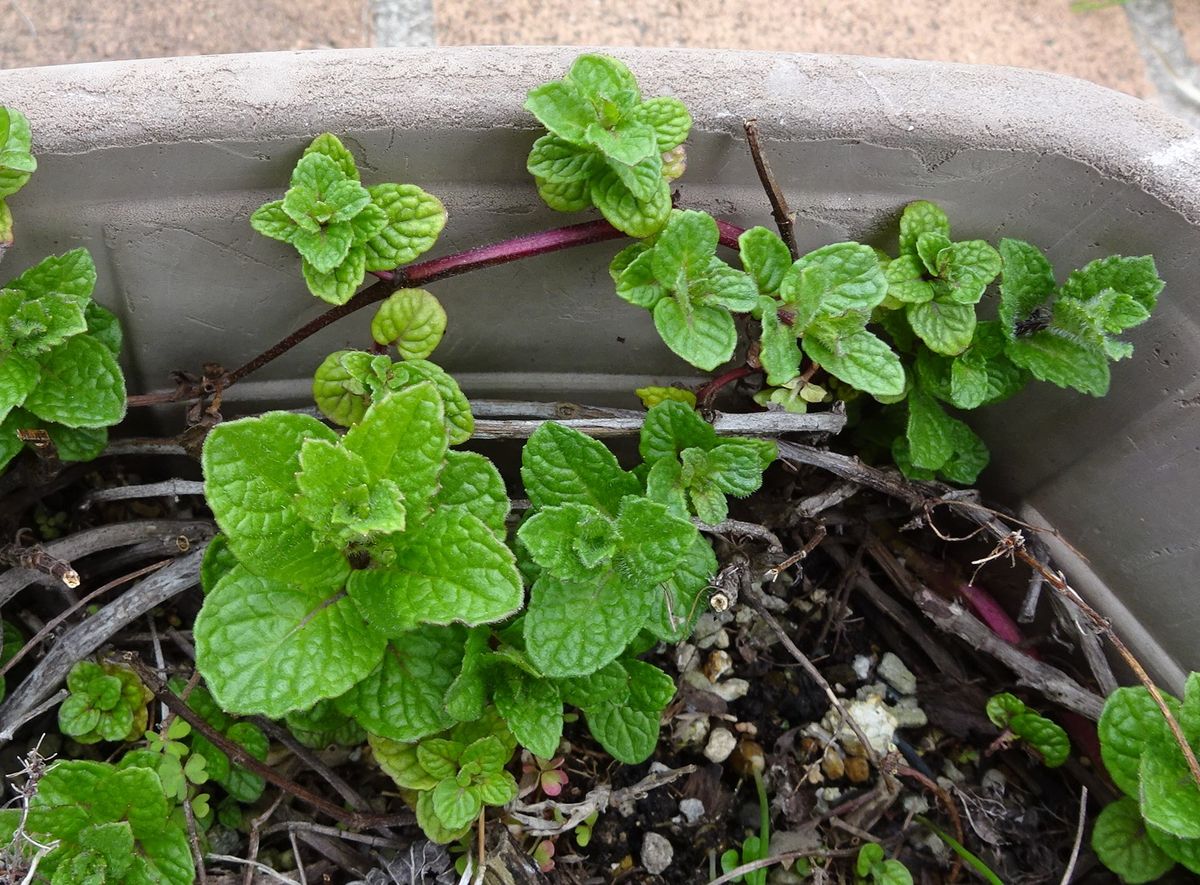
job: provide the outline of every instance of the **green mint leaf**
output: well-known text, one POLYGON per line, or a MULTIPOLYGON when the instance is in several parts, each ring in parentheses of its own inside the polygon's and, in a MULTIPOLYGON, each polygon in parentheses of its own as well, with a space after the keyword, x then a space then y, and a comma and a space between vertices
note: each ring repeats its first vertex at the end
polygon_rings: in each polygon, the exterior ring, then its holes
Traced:
POLYGON ((631 166, 610 158, 605 161, 609 170, 616 174, 623 184, 637 200, 647 200, 654 198, 663 182, 663 167, 660 154, 652 153, 631 166))
POLYGON ((398 637, 389 643, 380 663, 369 675, 334 702, 343 714, 351 716, 372 734, 398 741, 415 741, 446 729, 454 723, 454 719, 445 708, 444 698, 462 664, 465 631, 458 627, 436 628, 423 627, 398 637))
POLYGON ((927 279, 927 270, 919 257, 915 255, 902 255, 888 263, 884 271, 888 286, 888 296, 900 302, 908 304, 919 304, 932 300, 935 294, 934 284, 927 279))
POLYGON ((290 244, 297 234, 301 232, 296 222, 283 210, 283 199, 269 202, 261 206, 251 215, 250 222, 253 229, 257 232, 270 238, 290 244))
MULTIPOLYGON (((1115 334, 1135 326, 1139 325, 1149 319, 1150 311, 1141 305, 1133 296, 1124 294, 1116 294, 1110 302, 1107 315, 1103 321, 1104 330, 1109 333, 1115 334)), ((1114 290, 1104 290, 1109 293, 1114 290)))
POLYGON ((648 410, 661 402, 668 401, 679 401, 692 408, 696 408, 696 394, 690 390, 679 387, 670 387, 648 386, 636 389, 635 393, 648 410))
POLYGON ((950 367, 950 401, 958 407, 965 409, 973 409, 983 404, 988 398, 990 392, 989 383, 989 374, 985 365, 964 358, 971 351, 953 360, 950 367))
POLYGON ((491 635, 490 628, 485 626, 468 629, 462 652, 462 663, 458 674, 443 696, 443 707, 456 721, 476 721, 485 713, 488 697, 488 687, 485 670, 485 660, 491 657, 489 646, 491 635))
POLYGON ((30 128, 27 118, 18 110, 0 106, 0 198, 6 197, 16 192, 29 180, 30 176, 36 169, 36 160, 30 152, 32 140, 30 128))
POLYGON ((1009 729, 1039 753, 1048 769, 1061 766, 1069 756, 1070 744, 1066 732, 1054 722, 1032 711, 1014 716, 1009 724, 1009 729))
POLYGON ((657 168, 661 170, 661 160, 657 146, 657 135, 652 127, 635 119, 625 119, 608 129, 598 123, 591 123, 585 131, 584 136, 586 143, 597 149, 612 162, 627 166, 633 166, 649 158, 657 159, 657 168))
POLYGON ((1172 868, 1175 863, 1147 837, 1147 828, 1136 802, 1128 798, 1122 798, 1105 807, 1095 821, 1091 843, 1096 855, 1107 868, 1116 873, 1127 883, 1144 883, 1158 879, 1172 868))
POLYGON ((679 461, 673 458, 663 458, 653 463, 646 475, 647 498, 666 506, 669 512, 676 516, 685 517, 690 515, 687 493, 688 489, 683 478, 683 468, 679 461))
POLYGON ((898 357, 886 343, 864 328, 853 323, 839 324, 822 318, 810 328, 802 341, 804 352, 836 378, 858 389, 876 396, 897 396, 903 394, 906 388, 905 370, 898 357))
POLYGON ((17 435, 18 430, 22 429, 25 423, 24 419, 28 414, 15 409, 0 424, 0 470, 7 466, 24 448, 24 444, 17 435))
MULTIPOLYGON (((255 802, 260 798, 265 786, 264 779, 239 765, 233 764, 227 776, 217 781, 233 799, 245 805, 255 802)), ((252 756, 260 761, 266 761, 269 751, 269 741, 263 732, 251 722, 236 722, 227 730, 226 736, 244 748, 252 756)))
POLYGON ((663 710, 675 694, 675 686, 670 677, 653 666, 637 660, 628 660, 623 663, 629 677, 630 695, 625 703, 604 702, 598 706, 585 708, 589 729, 598 742, 616 759, 627 764, 641 763, 652 754, 658 740, 659 722, 663 710))
POLYGON ((618 571, 631 582, 657 584, 669 578, 697 535, 697 530, 688 520, 671 515, 666 506, 644 498, 629 496, 622 501, 617 521, 619 536, 618 571))
POLYGON ((728 505, 725 496, 709 475, 710 471, 707 464, 707 454, 699 450, 688 450, 684 453, 681 477, 688 490, 688 498, 697 517, 703 522, 709 524, 718 524, 728 517, 728 505))
POLYGON ((784 277, 780 291, 785 303, 797 306, 797 328, 804 329, 817 312, 831 317, 852 312, 870 312, 887 296, 887 281, 874 250, 862 244, 846 242, 826 246, 809 253, 798 260, 784 277))
POLYGON ((652 127, 656 135, 658 152, 663 153, 673 150, 685 141, 692 125, 692 117, 682 102, 672 97, 658 97, 644 101, 630 112, 631 118, 652 127))
POLYGON ((626 495, 640 493, 640 484, 634 475, 621 469, 614 455, 600 442, 574 430, 549 421, 536 429, 523 448, 521 473, 526 491, 536 509, 571 503, 590 505, 610 515, 615 515, 620 501, 626 495))
POLYGON ((785 324, 779 319, 777 302, 770 298, 761 298, 760 305, 762 333, 759 359, 767 374, 767 384, 774 386, 782 386, 799 375, 802 356, 794 328, 785 324))
POLYGON ((12 409, 21 405, 29 394, 37 386, 41 376, 40 368, 35 361, 11 352, 0 359, 0 420, 4 419, 12 409))
POLYGON ((962 352, 969 346, 974 335, 977 322, 974 305, 944 300, 940 297, 924 303, 908 305, 905 314, 915 334, 934 352, 952 356, 962 352))
POLYGON ((950 228, 948 218, 938 206, 928 201, 917 201, 906 205, 900 220, 900 240, 899 245, 901 255, 917 255, 917 239, 924 233, 935 233, 949 238, 950 228))
POLYGON ((445 225, 447 218, 446 210, 440 200, 415 185, 405 184, 380 184, 368 188, 373 203, 387 214, 387 226, 365 243, 365 271, 390 270, 414 260, 433 246, 445 225))
POLYGON ((23 407, 40 418, 70 427, 104 427, 118 424, 125 416, 125 387, 123 375, 111 351, 101 343, 85 335, 77 335, 39 358, 41 380, 25 398, 23 407))
POLYGON ((365 380, 371 374, 374 356, 362 351, 338 351, 327 356, 314 374, 313 395, 319 409, 326 417, 338 424, 348 427, 361 421, 370 402, 370 395, 365 380))
POLYGON ((354 156, 351 153, 336 136, 331 133, 323 133, 315 138, 304 152, 305 156, 314 153, 322 154, 332 160, 345 178, 356 182, 360 179, 354 156))
POLYGON ((453 377, 435 363, 421 359, 409 359, 393 364, 385 373, 385 386, 391 390, 401 390, 426 382, 433 383, 442 400, 445 411, 445 425, 451 445, 461 444, 471 438, 474 432, 474 418, 470 409, 470 403, 453 377))
POLYGON ((350 300, 362 282, 366 272, 366 257, 363 247, 351 246, 341 262, 329 272, 322 272, 306 258, 302 260, 302 272, 311 293, 331 304, 340 305, 350 300))
POLYGON ((371 194, 356 181, 350 180, 343 180, 335 183, 329 188, 326 194, 325 201, 332 213, 329 220, 335 223, 347 222, 359 215, 362 210, 371 203, 371 194))
POLYGON ((502 620, 520 608, 523 598, 523 584, 512 553, 497 535, 473 515, 456 509, 437 511, 420 526, 405 533, 395 543, 394 557, 385 567, 352 572, 347 588, 374 627, 394 636, 419 622, 445 624, 456 622, 474 625, 502 620))
POLYGON ((383 770, 400 788, 422 791, 432 790, 441 779, 429 774, 420 763, 418 755, 419 748, 432 742, 412 743, 397 742, 374 734, 368 734, 367 739, 370 744, 374 758, 383 770))
POLYGON ((546 679, 534 679, 512 668, 508 668, 496 687, 494 698, 496 706, 519 743, 537 756, 549 759, 556 754, 562 736, 563 722, 562 698, 556 684, 546 679))
POLYGON ((666 294, 666 290, 654 274, 654 252, 640 243, 621 251, 613 260, 610 270, 614 277, 617 295, 629 303, 652 310, 666 294))
POLYGON ((115 357, 119 357, 122 345, 123 335, 118 318, 107 309, 89 300, 84 311, 88 334, 96 340, 105 345, 115 357))
POLYGON ((916 252, 925 269, 930 275, 939 276, 944 263, 938 260, 942 252, 952 247, 952 242, 949 237, 939 232, 925 232, 918 236, 916 244, 916 252))
POLYGON ((1165 285, 1158 275, 1152 256, 1126 257, 1114 255, 1091 262, 1083 268, 1072 272, 1062 287, 1061 296, 1087 301, 1107 289, 1130 296, 1148 312, 1154 309, 1158 295, 1165 285))
POLYGON ((365 462, 370 480, 388 479, 395 483, 403 494, 411 515, 415 516, 434 495, 448 446, 448 438, 445 430, 443 401, 432 383, 421 383, 379 398, 368 408, 361 421, 348 430, 340 443, 346 450, 360 456, 365 462))
POLYGON ((434 813, 446 828, 451 830, 470 825, 480 813, 482 802, 478 793, 458 784, 454 779, 448 778, 439 782, 430 795, 434 813))
POLYGON ((394 344, 403 359, 426 359, 436 348, 443 336, 447 320, 445 312, 437 298, 424 289, 402 289, 391 296, 381 305, 372 321, 371 330, 374 340, 381 345, 394 344))
POLYGON ((953 455, 939 468, 939 473, 948 481, 962 485, 970 485, 974 483, 978 475, 987 464, 990 458, 990 453, 982 439, 965 423, 958 421, 953 426, 951 433, 954 449, 953 455))
POLYGON ((779 236, 765 227, 757 226, 743 232, 739 237, 739 253, 743 268, 753 280, 760 294, 765 295, 774 295, 779 292, 785 275, 792 265, 792 259, 787 247, 779 236))
POLYGON ((590 200, 601 213, 613 226, 632 237, 643 238, 653 235, 663 228, 671 214, 670 185, 665 179, 660 180, 650 197, 638 198, 610 166, 604 165, 590 180, 590 200))
POLYGON ((664 286, 673 291, 686 290, 688 281, 702 276, 706 273, 719 241, 719 231, 715 220, 706 213, 689 210, 675 210, 651 250, 653 271, 656 277, 664 286))
POLYGON ((345 578, 349 568, 338 550, 322 546, 313 528, 300 517, 293 502, 299 490, 295 477, 300 468, 300 450, 306 438, 336 442, 335 432, 311 417, 274 411, 259 418, 242 419, 217 425, 207 436, 202 457, 208 503, 238 560, 254 573, 284 581, 331 585, 345 578))
POLYGON ((574 85, 585 99, 592 103, 603 120, 606 114, 622 114, 631 110, 642 98, 635 78, 626 65, 615 58, 596 54, 582 54, 574 61, 566 76, 566 81, 574 85), (612 104, 614 108, 608 108, 605 104, 612 104))
POLYGON ((216 700, 228 711, 245 714, 258 713, 276 718, 295 710, 306 709, 320 699, 339 696, 374 670, 384 652, 386 639, 368 626, 355 602, 338 589, 326 586, 304 587, 254 575, 239 565, 222 578, 208 596, 195 624, 197 664, 216 700))
POLYGON ((460 768, 459 761, 465 749, 465 743, 458 741, 437 738, 420 742, 416 749, 417 760, 423 769, 430 775, 438 779, 453 778, 460 768))
POLYGON ((1003 334, 1010 341, 1016 337, 1016 326, 1027 319, 1034 310, 1048 300, 1055 292, 1057 287, 1052 266, 1041 251, 1027 242, 1005 238, 1000 241, 1002 268, 998 314, 1003 334))
POLYGON ((82 302, 90 299, 96 280, 96 269, 89 252, 82 247, 57 256, 50 256, 24 272, 4 287, 21 291, 30 299, 42 297, 53 294, 67 296, 82 302))
POLYGON ((579 708, 596 707, 606 702, 623 703, 629 698, 629 675, 619 661, 613 661, 593 673, 584 676, 562 679, 558 683, 563 701, 579 708))
POLYGON ((594 152, 580 147, 553 135, 546 135, 535 141, 527 160, 527 170, 536 178, 552 184, 566 184, 587 181, 594 172, 597 160, 594 152))
POLYGON ((368 202, 355 216, 349 220, 353 235, 353 245, 365 247, 366 243, 383 233, 389 222, 388 214, 384 209, 373 203, 368 202))
POLYGON ((731 359, 737 342, 737 333, 733 318, 726 308, 701 305, 685 306, 678 297, 661 299, 655 307, 653 313, 655 325, 662 339, 672 351, 698 368, 708 372, 731 359))
POLYGON ((954 453, 954 436, 953 426, 957 421, 945 413, 933 398, 920 389, 914 389, 908 397, 908 418, 906 434, 908 440, 911 460, 915 466, 937 471, 954 453))
POLYGON ((735 312, 750 313, 758 306, 758 293, 753 280, 745 273, 732 268, 716 257, 710 259, 708 268, 704 275, 689 286, 689 295, 696 303, 720 306, 735 312))
POLYGON ((651 611, 644 627, 656 637, 668 642, 679 642, 691 635, 697 621, 704 610, 710 581, 717 571, 717 560, 709 542, 697 533, 669 579, 659 585, 652 599, 651 611))
POLYGON ((1140 802, 1141 813, 1147 823, 1181 839, 1200 839, 1200 789, 1192 779, 1186 760, 1174 740, 1162 738, 1147 742, 1142 751, 1139 768, 1140 802))
POLYGON ((1027 336, 1021 336, 1010 342, 1005 352, 1012 362, 1028 371, 1037 379, 1099 397, 1107 393, 1111 378, 1107 355, 1102 342, 1091 343, 1082 341, 1061 329, 1046 328, 1027 336))
POLYGON ((6 290, 21 302, 8 313, 6 325, 8 336, 13 340, 15 352, 28 356, 35 356, 47 352, 68 339, 87 330, 84 305, 75 299, 55 294, 27 299, 15 290, 6 290))
POLYGON ((1200 873, 1200 839, 1181 839, 1156 827, 1147 825, 1145 831, 1151 842, 1172 860, 1180 864, 1193 873, 1200 873))
POLYGON ((593 506, 569 503, 540 509, 523 523, 517 535, 538 565, 550 575, 565 580, 585 581, 596 575, 600 567, 610 561, 617 549, 618 529, 614 521, 593 506))
POLYGON ((686 448, 712 449, 718 444, 719 438, 711 425, 702 418, 694 408, 679 402, 664 402, 650 409, 645 418, 640 436, 639 451, 644 461, 648 463, 664 458, 677 459, 686 448))
POLYGON ((530 91, 524 104, 525 109, 534 115, 549 132, 574 145, 586 146, 585 132, 596 118, 593 108, 575 84, 567 81, 558 81, 539 86, 530 91))
POLYGON ((11 211, 4 199, 0 197, 0 245, 7 246, 11 245, 14 241, 13 220, 11 211))
POLYGON ((353 243, 353 229, 349 222, 342 221, 325 225, 316 232, 298 230, 292 239, 292 243, 317 274, 330 275, 347 257, 353 243))
POLYGON ((340 711, 333 700, 322 700, 309 709, 290 713, 285 716, 287 728, 301 744, 311 749, 323 750, 335 745, 347 747, 360 746, 367 738, 367 734, 357 722, 340 711))
POLYGON ((944 297, 948 300, 962 304, 975 304, 981 299, 987 287, 1000 272, 1002 264, 1000 254, 991 246, 981 239, 954 243, 938 254, 938 276, 949 285, 944 297))
POLYGON ((540 198, 552 209, 562 212, 577 212, 589 208, 592 204, 590 178, 561 183, 551 182, 541 178, 535 178, 535 182, 540 198))
POLYGON ((298 494, 295 508, 329 544, 339 546, 357 540, 365 540, 376 534, 386 534, 404 531, 406 523, 406 511, 401 493, 390 480, 379 480, 370 484, 365 461, 341 447, 324 440, 306 440, 302 447, 300 459, 301 469, 297 476, 298 494))
MULTIPOLYGON (((1140 687, 1120 687, 1107 698, 1098 725, 1102 759, 1115 784, 1127 795, 1135 798, 1139 796, 1139 770, 1142 751, 1148 741, 1168 733, 1165 719, 1147 689, 1140 687)), ((1179 705, 1177 700, 1168 696, 1164 699, 1174 715, 1179 716, 1179 705)))
POLYGON ((456 829, 452 829, 446 826, 437 815, 432 800, 433 790, 418 792, 415 808, 417 822, 428 839, 439 844, 449 844, 459 840, 471 830, 471 823, 456 829))
POLYGON ((762 486, 764 469, 776 459, 777 449, 773 442, 765 440, 741 439, 729 439, 723 441, 707 454, 711 480, 723 493, 744 499, 762 486))
POLYGON ((561 580, 544 574, 534 583, 524 621, 524 636, 529 658, 546 676, 557 677, 579 676, 594 672, 618 657, 637 634, 647 617, 653 589, 644 584, 632 585, 611 572, 598 579, 580 583, 561 580))
POLYGON ((472 452, 447 451, 445 465, 439 477, 440 486, 433 503, 439 509, 454 507, 462 509, 480 519, 484 524, 497 533, 503 533, 510 507, 510 503, 502 477, 493 463, 483 456, 472 452))

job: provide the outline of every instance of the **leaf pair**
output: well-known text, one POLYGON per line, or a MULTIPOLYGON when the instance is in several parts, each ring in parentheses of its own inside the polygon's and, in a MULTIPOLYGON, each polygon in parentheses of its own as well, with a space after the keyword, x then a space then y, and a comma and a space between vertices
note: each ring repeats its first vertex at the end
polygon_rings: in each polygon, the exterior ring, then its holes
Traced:
POLYGON ((1066 732, 1057 724, 1029 708, 1018 697, 1006 692, 992 696, 987 702, 986 711, 992 723, 1024 741, 1038 753, 1048 768, 1060 767, 1069 756, 1070 744, 1066 732))
POLYGON ((745 498, 761 486, 764 472, 777 457, 777 447, 772 441, 743 438, 719 438, 712 427, 693 409, 680 402, 664 402, 649 410, 642 428, 639 447, 643 460, 650 466, 645 480, 649 499, 666 505, 674 515, 686 518, 693 514, 703 522, 714 525, 728 516, 727 495, 745 498))
POLYGON ((691 127, 691 118, 683 104, 674 98, 664 97, 643 100, 635 79, 625 64, 605 56, 584 54, 575 61, 564 79, 531 89, 524 105, 550 132, 535 142, 526 163, 543 199, 553 210, 573 212, 595 205, 612 225, 633 237, 647 237, 662 229, 671 211, 669 180, 681 173, 682 160, 675 156, 665 165, 663 155, 680 148, 691 127))
POLYGON ((715 220, 705 213, 675 210, 654 244, 635 244, 620 252, 611 263, 610 270, 620 298, 652 311, 656 328, 665 343, 677 354, 700 369, 710 370, 732 358, 737 342, 737 332, 731 312, 750 312, 757 303, 755 285, 748 275, 732 268, 715 256, 720 234, 715 220))
MULTIPOLYGON (((1097 820, 1091 844, 1102 862, 1128 882, 1145 882, 1159 877, 1178 862, 1194 873, 1200 873, 1200 789, 1193 780, 1184 757, 1155 701, 1144 687, 1119 687, 1107 700, 1098 725, 1102 757, 1111 778, 1127 796, 1106 807, 1097 820)), ((1166 695, 1166 702, 1194 751, 1200 748, 1200 674, 1191 673, 1186 682, 1183 702, 1166 695)))
POLYGON ((1133 347, 1114 336, 1147 320, 1164 285, 1157 273, 1153 258, 1112 256, 1088 263, 1084 268, 1072 272, 1060 288, 1056 285, 1051 264, 1039 250, 1024 241, 1005 239, 1000 244, 1004 270, 999 311, 1001 330, 1007 340, 1006 356, 1039 379, 1096 396, 1106 395, 1110 381, 1109 362, 1131 356, 1133 347), (1037 314, 1049 312, 1049 319, 1037 321, 1037 314))
POLYGON ((952 356, 966 349, 974 337, 976 321, 975 306, 1001 269, 1001 258, 994 248, 982 240, 954 242, 950 239, 950 225, 945 213, 932 202, 918 201, 906 206, 900 221, 900 255, 886 264, 887 294, 892 307, 903 306, 907 320, 918 337, 934 352, 952 356))
POLYGON ((20 111, 0 105, 0 253, 13 242, 12 215, 4 199, 20 190, 27 182, 37 167, 36 160, 31 153, 31 130, 27 119, 20 111))
POLYGON ((81 661, 73 666, 67 677, 67 685, 70 693, 59 709, 59 729, 83 745, 102 741, 129 741, 137 739, 146 729, 148 718, 148 705, 154 696, 131 669, 114 663, 97 664, 89 661, 81 661))
POLYGON ((354 157, 334 135, 326 133, 314 139, 294 168, 289 189, 282 199, 266 203, 251 215, 251 226, 261 234, 293 245, 302 257, 302 271, 311 293, 332 304, 343 304, 353 296, 368 271, 390 270, 413 260, 432 246, 446 223, 446 211, 439 200, 413 184, 362 185, 354 157))
MULTIPOLYGON (((152 769, 136 766, 121 769, 106 763, 74 760, 55 763, 38 782, 37 791, 30 801, 24 824, 25 832, 44 845, 57 842, 57 846, 40 860, 37 871, 49 880, 67 882, 160 882, 172 885, 187 885, 194 880, 194 866, 183 817, 172 813, 159 778, 152 769)), ((22 816, 19 809, 0 810, 0 844, 9 844, 22 816)))
POLYGON ((747 273, 755 280, 759 296, 753 309, 762 324, 760 359, 770 385, 785 386, 800 374, 801 350, 837 379, 878 397, 901 396, 905 389, 905 371, 897 355, 867 327, 872 311, 884 300, 888 288, 874 251, 865 245, 847 242, 818 248, 794 262, 779 237, 763 228, 753 228, 739 237, 741 259, 747 273))
POLYGON ((90 300, 97 276, 90 254, 83 248, 48 258, 0 288, 0 470, 19 453, 23 445, 17 431, 37 428, 48 431, 62 460, 89 460, 97 456, 107 442, 106 428, 121 421, 125 413, 125 383, 117 358, 121 345, 121 331, 115 316, 90 300))
POLYGON ((208 436, 203 454, 207 499, 237 561, 217 578, 196 621, 197 662, 219 704, 226 710, 278 716, 342 694, 380 667, 389 641, 421 624, 484 623, 504 619, 520 607, 524 593, 513 555, 502 540, 508 500, 496 468, 481 455, 449 451, 444 402, 433 383, 423 382, 374 400, 360 421, 342 437, 311 417, 279 412, 219 425, 208 436))

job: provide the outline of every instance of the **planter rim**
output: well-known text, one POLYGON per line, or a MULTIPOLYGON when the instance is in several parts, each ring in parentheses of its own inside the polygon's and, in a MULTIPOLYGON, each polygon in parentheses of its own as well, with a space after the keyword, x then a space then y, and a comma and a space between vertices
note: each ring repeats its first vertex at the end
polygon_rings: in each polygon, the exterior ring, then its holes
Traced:
POLYGON ((912 150, 931 170, 956 153, 945 145, 1063 156, 1090 165, 1109 177, 1131 182, 1194 223, 1200 222, 1200 132, 1145 101, 1073 77, 1012 67, 851 56, 694 49, 506 46, 296 51, 101 62, 0 71, 0 101, 22 109, 34 125, 35 150, 70 154, 121 146, 276 139, 310 136, 321 131, 536 128, 536 121, 521 107, 527 88, 562 74, 580 51, 603 51, 620 58, 633 68, 647 94, 676 94, 688 104, 699 130, 740 135, 742 118, 757 117, 764 135, 856 140, 912 150), (380 95, 405 93, 394 112, 381 104, 380 95), (416 111, 438 108, 438 119, 416 111))

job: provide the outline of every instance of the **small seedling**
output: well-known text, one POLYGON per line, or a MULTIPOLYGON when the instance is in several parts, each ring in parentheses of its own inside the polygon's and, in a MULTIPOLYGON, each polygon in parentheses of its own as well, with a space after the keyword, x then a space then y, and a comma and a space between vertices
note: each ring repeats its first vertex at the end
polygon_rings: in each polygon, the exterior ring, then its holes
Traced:
POLYGON ((903 863, 894 859, 886 859, 883 847, 877 843, 869 842, 861 846, 855 865, 856 881, 862 883, 870 882, 874 885, 912 885, 913 881, 912 875, 903 863))
POLYGON ((998 737, 993 746, 1001 746, 1015 738, 1020 739, 1040 756, 1046 766, 1052 768, 1062 765, 1069 756, 1070 744, 1066 733, 1060 726, 1036 712, 1027 708, 1021 700, 1009 693, 1000 693, 989 699, 986 710, 989 719, 1004 732, 998 737))
POLYGON ((72 668, 67 677, 67 685, 70 693, 59 709, 59 729, 80 743, 89 744, 101 741, 134 741, 145 731, 148 719, 148 707, 153 695, 130 668, 114 663, 97 664, 89 661, 81 661, 72 668))

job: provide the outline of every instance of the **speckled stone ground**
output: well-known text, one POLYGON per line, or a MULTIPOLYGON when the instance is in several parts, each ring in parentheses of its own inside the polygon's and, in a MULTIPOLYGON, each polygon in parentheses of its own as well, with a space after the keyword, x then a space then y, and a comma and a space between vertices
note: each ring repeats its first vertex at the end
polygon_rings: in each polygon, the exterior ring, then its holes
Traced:
MULTIPOLYGON (((1143 97, 1153 95, 1123 11, 1116 6, 1091 12, 1072 12, 1069 0, 906 0, 860 0, 848 3, 831 0, 640 0, 636 3, 597 0, 333 0, 297 3, 291 0, 129 0, 0 0, 0 68, 119 58, 372 45, 372 6, 392 4, 402 16, 432 5, 434 31, 440 44, 571 44, 715 47, 783 51, 828 52, 1015 65, 1074 75, 1143 97)), ((1200 55, 1200 1, 1176 0, 1176 15, 1196 57, 1200 55)))

